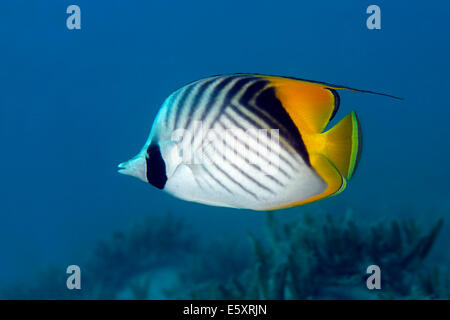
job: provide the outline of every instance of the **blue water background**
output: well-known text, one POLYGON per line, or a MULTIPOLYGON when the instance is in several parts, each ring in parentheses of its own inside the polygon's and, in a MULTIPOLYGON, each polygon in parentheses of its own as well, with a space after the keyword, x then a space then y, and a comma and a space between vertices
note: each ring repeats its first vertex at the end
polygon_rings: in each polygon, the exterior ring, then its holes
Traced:
MULTIPOLYGON (((437 6, 422 2, 394 1, 230 1, 40 1, 2 0, 0 6, 0 284, 33 276, 35 271, 53 264, 64 266, 74 264, 91 254, 96 242, 148 215, 169 212, 186 218, 190 226, 211 241, 226 234, 231 241, 242 237, 246 229, 259 229, 264 219, 258 212, 211 207, 181 201, 135 179, 117 174, 116 165, 135 155, 144 143, 160 104, 172 91, 193 80, 220 73, 251 72, 299 77, 389 93, 406 98, 400 101, 373 95, 343 92, 337 121, 353 109, 358 112, 364 135, 364 148, 358 171, 345 192, 337 197, 299 209, 286 210, 283 214, 289 215, 304 210, 326 209, 332 213, 351 206, 359 218, 369 222, 399 216, 413 217, 425 224, 447 215, 450 208, 450 128, 448 124, 450 116, 450 49, 448 15, 450 4, 442 1, 437 6), (382 30, 367 30, 365 9, 371 4, 380 5, 382 15, 382 30), (66 7, 71 4, 80 5, 82 14, 82 30, 66 29, 66 7)), ((438 256, 446 256, 449 229, 445 228, 438 243, 438 256)))

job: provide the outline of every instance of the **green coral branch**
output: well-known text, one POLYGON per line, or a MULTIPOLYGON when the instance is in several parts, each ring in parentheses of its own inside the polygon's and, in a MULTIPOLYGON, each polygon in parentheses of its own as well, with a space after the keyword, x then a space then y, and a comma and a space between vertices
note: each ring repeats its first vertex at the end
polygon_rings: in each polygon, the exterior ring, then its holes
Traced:
POLYGON ((401 223, 393 220, 390 224, 380 223, 369 228, 359 226, 352 218, 337 220, 328 215, 322 222, 306 214, 303 220, 281 223, 276 218, 274 213, 268 213, 266 224, 267 236, 265 240, 250 235, 254 256, 253 263, 240 275, 233 275, 233 282, 227 282, 215 287, 221 289, 210 295, 196 294, 203 299, 214 297, 222 299, 342 299, 403 298, 422 296, 422 298, 450 296, 448 288, 449 278, 436 273, 422 273, 420 277, 415 276, 422 271, 422 265, 432 248, 443 226, 443 219, 439 220, 426 235, 421 235, 421 230, 412 220, 401 223), (367 290, 365 282, 366 274, 364 269, 371 264, 378 264, 382 269, 383 289, 380 293, 367 290))

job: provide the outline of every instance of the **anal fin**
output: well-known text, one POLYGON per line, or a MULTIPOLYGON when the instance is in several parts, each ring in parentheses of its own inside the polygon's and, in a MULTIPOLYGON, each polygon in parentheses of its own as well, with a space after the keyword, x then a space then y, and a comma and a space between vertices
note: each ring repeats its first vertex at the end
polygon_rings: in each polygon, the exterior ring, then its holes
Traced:
POLYGON ((327 183, 327 187, 324 192, 321 193, 304 200, 297 202, 292 203, 278 207, 267 209, 272 210, 288 208, 302 205, 323 199, 338 194, 344 190, 346 186, 346 180, 340 173, 336 167, 323 155, 318 153, 310 154, 310 159, 312 167, 316 170, 317 174, 327 183))

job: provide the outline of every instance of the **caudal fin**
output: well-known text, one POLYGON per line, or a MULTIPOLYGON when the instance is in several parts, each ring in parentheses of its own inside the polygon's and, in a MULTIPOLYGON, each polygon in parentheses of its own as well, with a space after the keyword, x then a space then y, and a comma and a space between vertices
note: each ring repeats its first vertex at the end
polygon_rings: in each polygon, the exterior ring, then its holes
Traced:
POLYGON ((326 132, 322 134, 325 144, 323 149, 323 153, 336 167, 346 179, 350 179, 354 172, 358 162, 361 149, 361 132, 358 120, 355 112, 353 111, 342 119, 339 123, 326 132))

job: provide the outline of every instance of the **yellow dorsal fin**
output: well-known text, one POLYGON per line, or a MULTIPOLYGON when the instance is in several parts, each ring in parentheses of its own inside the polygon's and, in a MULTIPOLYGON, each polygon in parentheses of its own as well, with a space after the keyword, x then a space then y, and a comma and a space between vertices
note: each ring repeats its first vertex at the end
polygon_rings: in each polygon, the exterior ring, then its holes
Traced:
POLYGON ((257 75, 260 77, 269 81, 275 88, 276 95, 300 131, 307 134, 321 133, 336 113, 339 107, 340 99, 337 90, 347 90, 384 96, 396 99, 403 100, 402 98, 383 93, 366 90, 357 89, 339 85, 322 82, 285 77, 275 76, 257 75))
POLYGON ((339 103, 339 97, 334 90, 321 84, 304 81, 288 78, 272 76, 261 76, 265 79, 269 81, 275 88, 276 95, 291 118, 302 133, 310 134, 319 133, 323 131, 334 114, 337 110, 339 103))

